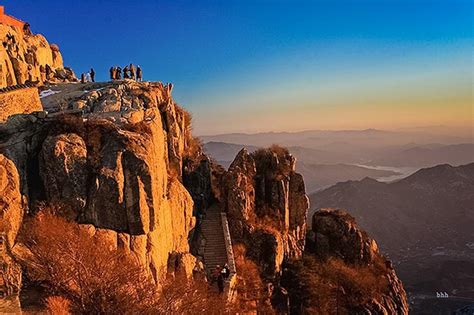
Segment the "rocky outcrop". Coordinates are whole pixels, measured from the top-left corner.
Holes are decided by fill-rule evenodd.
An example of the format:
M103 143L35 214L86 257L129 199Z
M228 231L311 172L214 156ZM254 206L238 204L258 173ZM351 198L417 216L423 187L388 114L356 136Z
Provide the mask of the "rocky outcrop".
M7 296L13 295L19 292L21 284L21 268L15 261L12 256L10 250L15 243L16 237L21 225L24 213L24 204L22 196L20 192L20 182L18 173L14 163L0 153L0 294Z
M184 165L183 170L183 182L186 187L197 204L196 210L201 209L212 202L214 199L214 192L212 186L212 168L213 166L211 161L206 155L201 155L198 161L187 160Z
M6 121L8 117L14 114L26 114L31 113L35 111L41 111L42 107L38 93L38 88L29 87L31 88L25 88L4 92L0 92L0 123Z
M275 279L281 271L282 262L286 259L299 258L304 250L306 227L306 216L309 206L308 198L305 193L304 182L301 175L295 172L295 159L284 148L275 147L250 154L244 149L240 151L223 178L223 199L228 215L231 232L236 242L241 242L247 245L248 250L247 254L261 266L265 277Z
M158 83L117 82L106 84L87 86L88 90L79 93L74 85L74 92L66 97L70 107L82 100L87 108L79 111L63 111L44 117L32 115L21 115L0 126L0 150L5 156L1 161L2 189L6 189L1 198L9 218L13 218L15 228L8 228L12 241L10 246L15 247L14 237L21 223L21 217L24 211L35 212L35 205L37 201L62 207L67 215L74 219L90 232L113 248L120 248L136 257L157 282L170 270L171 265L190 274L194 267L195 259L189 252L188 237L195 224L193 213L193 201L180 176L183 157L190 135L186 125L187 114L171 99L169 86ZM60 92L50 97L61 97Z
M5 24L0 24L0 38L2 42L0 46L0 87L12 86L19 84L23 84L28 81L33 82L64 82L77 81L73 72L71 69L63 66L63 60L61 54L57 45L50 45L43 35L37 34L31 34L16 27Z
M342 259L347 263L354 264L368 264L374 260L379 254L376 242L372 239L362 230L358 228L354 218L344 211L338 210L323 209L323 210L316 212L312 219L313 248L316 254L323 258L334 257L338 257Z
M12 161L2 154L0 154L0 234L4 235L6 248L10 248L15 244L16 236L21 225L24 212L24 206L25 206L23 197L20 191L20 178L16 166Z
M314 254L323 261L333 258L341 259L347 266L354 268L364 267L378 277L378 283L386 283L386 285L378 291L372 292L372 296L365 297L358 301L366 301L361 305L357 304L348 306L352 312L363 314L408 314L407 296L401 282L398 278L390 262L383 257L379 252L376 242L367 235L364 231L360 230L355 221L347 212L340 210L324 209L315 213L312 220L312 231L308 246L308 252ZM351 294L351 292L346 292L346 294Z
M85 207L87 198L87 183L88 179L87 164L87 150L84 140L76 134L71 133L48 136L43 143L40 158L40 174L45 184L45 190L47 198L53 203L62 202L73 210L82 213Z

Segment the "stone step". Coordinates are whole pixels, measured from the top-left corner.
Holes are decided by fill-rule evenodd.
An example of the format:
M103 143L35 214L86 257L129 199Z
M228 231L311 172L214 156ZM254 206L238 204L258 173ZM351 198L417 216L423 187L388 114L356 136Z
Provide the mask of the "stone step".
M224 257L225 259L227 256L226 254L222 252L218 253L214 252L210 251L212 252L204 252L205 256L206 254L208 255L207 260L212 259L215 257L220 259L220 258ZM204 257L205 258L206 260L206 257Z
M223 259L227 259L227 255L218 255L208 254L209 257L208 257L207 261L211 261L213 259L219 259L219 260ZM206 261L206 258L203 259Z
M219 261L223 262L221 261L225 262L227 258L226 256L218 256L214 257L212 259L208 259L207 261L208 263L213 262L219 262Z
M217 265L224 265L227 261L227 251L225 245L225 241L221 218L221 215L217 208L209 208L202 222L201 231L205 242L203 254L204 254L204 261L207 271L211 273Z
M225 253L226 251L226 249L218 246L208 247L206 245L206 248L204 250L205 253Z

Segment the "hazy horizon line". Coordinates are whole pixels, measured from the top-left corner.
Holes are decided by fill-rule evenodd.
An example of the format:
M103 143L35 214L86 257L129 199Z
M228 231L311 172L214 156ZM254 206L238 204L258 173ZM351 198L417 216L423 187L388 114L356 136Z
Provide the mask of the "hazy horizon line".
M452 126L444 124L440 125L413 126L411 127L387 128L386 129L370 127L368 128L346 128L340 129L336 128L314 129L310 129L306 128L297 130L272 130L250 131L242 131L215 133L208 133L202 134L198 133L195 137L212 137L234 135L249 135L272 134L294 134L312 132L355 132L372 131L395 132L422 131L429 132L434 130L426 130L435 128L444 129L445 132L449 130L450 131L449 135L456 131L459 132L467 132L468 134L461 136L464 137L469 137L469 133L471 137L474 137L474 127L471 125L459 126ZM447 134L439 134L443 136Z

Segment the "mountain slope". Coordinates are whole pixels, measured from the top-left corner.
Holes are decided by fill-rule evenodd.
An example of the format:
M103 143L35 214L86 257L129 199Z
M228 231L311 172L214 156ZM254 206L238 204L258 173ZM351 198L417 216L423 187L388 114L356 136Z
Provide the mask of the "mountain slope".
M408 177L397 182L389 184L383 183L367 178L360 181L351 181L337 184L323 191L311 195L312 210L328 207L347 208L357 219L360 225L376 237L382 247L392 248L400 243L408 245L414 242L426 241L430 243L436 240L440 242L440 246L454 236L456 240L467 239L474 234L470 224L474 223L474 215L472 208L474 201L474 163L466 165L457 167L446 165L441 165L431 168L423 169ZM388 226L380 226L380 222L393 222Z
M394 262L398 273L414 302L414 309L426 315L426 310L436 304L437 310L450 311L456 306L461 307L464 300L460 299L458 304L451 304L457 296L474 298L474 283L468 280L474 278L474 271L466 266L474 264L474 176L474 163L456 167L445 164L423 169L400 181L388 184L367 178L361 181L351 181L337 184L323 191L310 195L312 211L327 207L347 209L357 220L361 227L376 239L383 252L389 255ZM442 289L452 295L451 303L437 303L435 292ZM456 275L449 275L444 271L446 264L459 271Z
M447 145L442 145L433 147L425 146L417 146L396 152L390 152L390 154L386 154L370 162L371 165L396 166L415 166L424 167L436 165L442 163L448 163L452 165L459 165L474 162L474 144L470 143L465 144Z
M353 180L359 180L368 177L374 178L376 179L400 174L392 171L371 169L355 165L341 164L334 164L330 165L322 164L315 164L299 163L297 166L297 170L303 175L307 186L307 191L310 193L320 189L328 187L342 181Z

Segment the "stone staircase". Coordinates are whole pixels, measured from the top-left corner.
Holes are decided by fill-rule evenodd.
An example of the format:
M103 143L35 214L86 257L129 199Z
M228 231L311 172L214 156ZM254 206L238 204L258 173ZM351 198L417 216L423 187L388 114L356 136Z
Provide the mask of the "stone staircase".
M217 206L211 206L206 212L205 217L202 222L201 228L201 232L205 240L204 253L204 257L203 257L206 268L207 275L210 276L216 265L222 266L229 261L228 260L221 215L220 210Z

